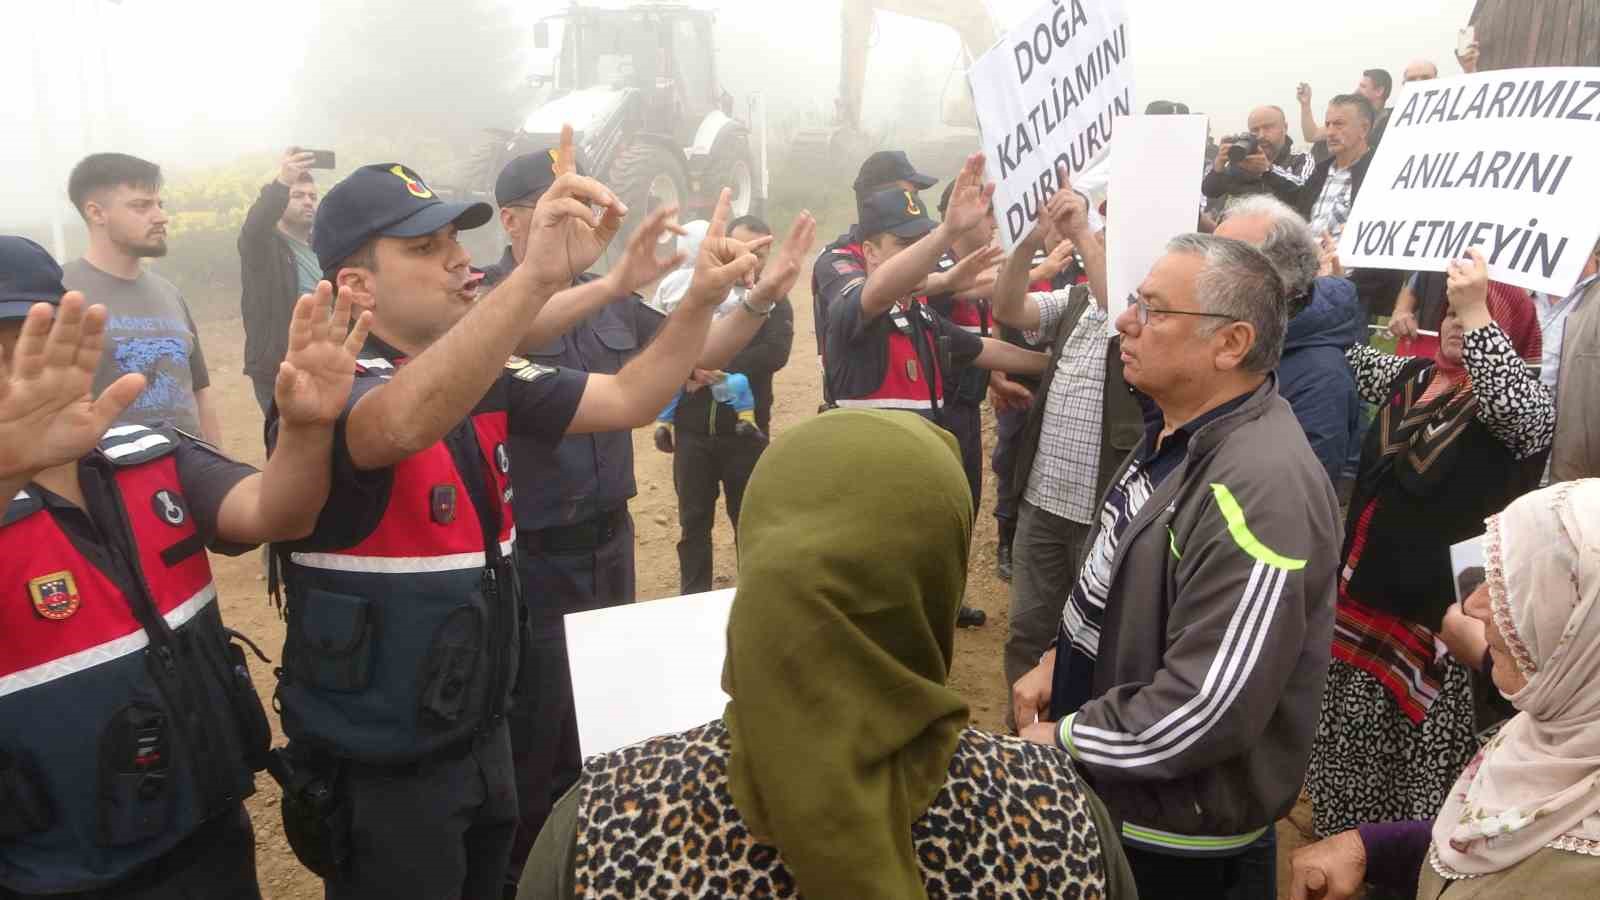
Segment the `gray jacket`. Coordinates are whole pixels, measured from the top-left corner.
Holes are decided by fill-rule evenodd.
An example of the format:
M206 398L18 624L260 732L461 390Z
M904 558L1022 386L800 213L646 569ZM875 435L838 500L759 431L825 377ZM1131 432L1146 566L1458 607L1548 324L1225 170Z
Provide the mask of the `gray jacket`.
M1123 827L1123 840L1172 850L1230 852L1249 843L1294 805L1311 748L1330 656L1341 535L1335 494L1290 407L1270 377L1240 407L1201 427L1190 439L1186 459L1155 490L1120 538L1113 561L1090 701L1061 723L1062 740ZM1094 547L1103 519L1086 545Z

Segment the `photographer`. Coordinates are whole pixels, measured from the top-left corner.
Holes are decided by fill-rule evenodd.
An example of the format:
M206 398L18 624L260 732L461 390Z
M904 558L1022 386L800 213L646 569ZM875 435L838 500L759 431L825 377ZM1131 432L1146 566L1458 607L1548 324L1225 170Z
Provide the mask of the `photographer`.
M1239 197L1268 193L1286 203L1293 204L1300 189L1316 165L1310 153L1292 153L1285 113L1280 107L1268 105L1254 109L1248 117L1248 133L1224 138L1210 170L1202 182L1202 192L1209 199L1224 198L1224 206Z
M288 323L298 297L313 292L322 274L309 242L320 192L310 170L316 157L310 152L291 147L283 156L276 177L265 184L246 215L237 243L241 265L241 310L245 333L245 374L251 379L259 406L265 415L271 402L278 368L287 350Z

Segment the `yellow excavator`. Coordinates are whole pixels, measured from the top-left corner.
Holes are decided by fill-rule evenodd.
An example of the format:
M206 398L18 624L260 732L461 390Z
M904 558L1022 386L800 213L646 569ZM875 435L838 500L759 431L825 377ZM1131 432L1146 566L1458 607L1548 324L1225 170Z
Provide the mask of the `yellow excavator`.
M853 170L875 148L876 141L862 126L862 101L867 79L867 64L879 11L944 25L956 31L962 46L962 59L946 80L941 101L942 122L954 131L948 138L909 149L918 167L933 174L949 174L959 169L961 161L978 147L978 124L963 70L1001 38L1001 29L980 0L842 0L840 84L830 127L798 131L791 146L791 161L805 169L824 171Z

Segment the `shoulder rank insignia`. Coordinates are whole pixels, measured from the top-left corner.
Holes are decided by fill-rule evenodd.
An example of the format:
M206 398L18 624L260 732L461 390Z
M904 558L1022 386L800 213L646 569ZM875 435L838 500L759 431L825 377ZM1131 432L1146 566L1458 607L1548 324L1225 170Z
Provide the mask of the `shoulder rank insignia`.
M514 378L527 382L534 382L547 376L555 374L558 370L554 367L528 362L525 366L519 367L511 373Z
M71 572L63 570L34 578L29 581L29 591L35 610L45 619L59 621L72 617L80 608L81 600Z

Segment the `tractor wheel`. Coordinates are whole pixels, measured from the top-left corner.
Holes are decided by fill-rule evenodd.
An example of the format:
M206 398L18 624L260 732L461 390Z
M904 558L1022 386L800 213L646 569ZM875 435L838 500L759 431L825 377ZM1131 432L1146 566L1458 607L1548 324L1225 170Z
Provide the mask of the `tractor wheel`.
M681 159L670 150L649 143L638 143L623 150L610 168L607 182L629 208L623 232L611 246L617 252L624 248L634 228L656 209L665 206L676 206L681 210L685 209L689 196L686 173ZM666 243L676 239L668 232L661 243Z
M759 195L755 158L750 146L748 137L744 132L730 130L719 136L713 147L707 170L707 194L712 197L724 187L733 188L731 216L764 215L765 198Z

